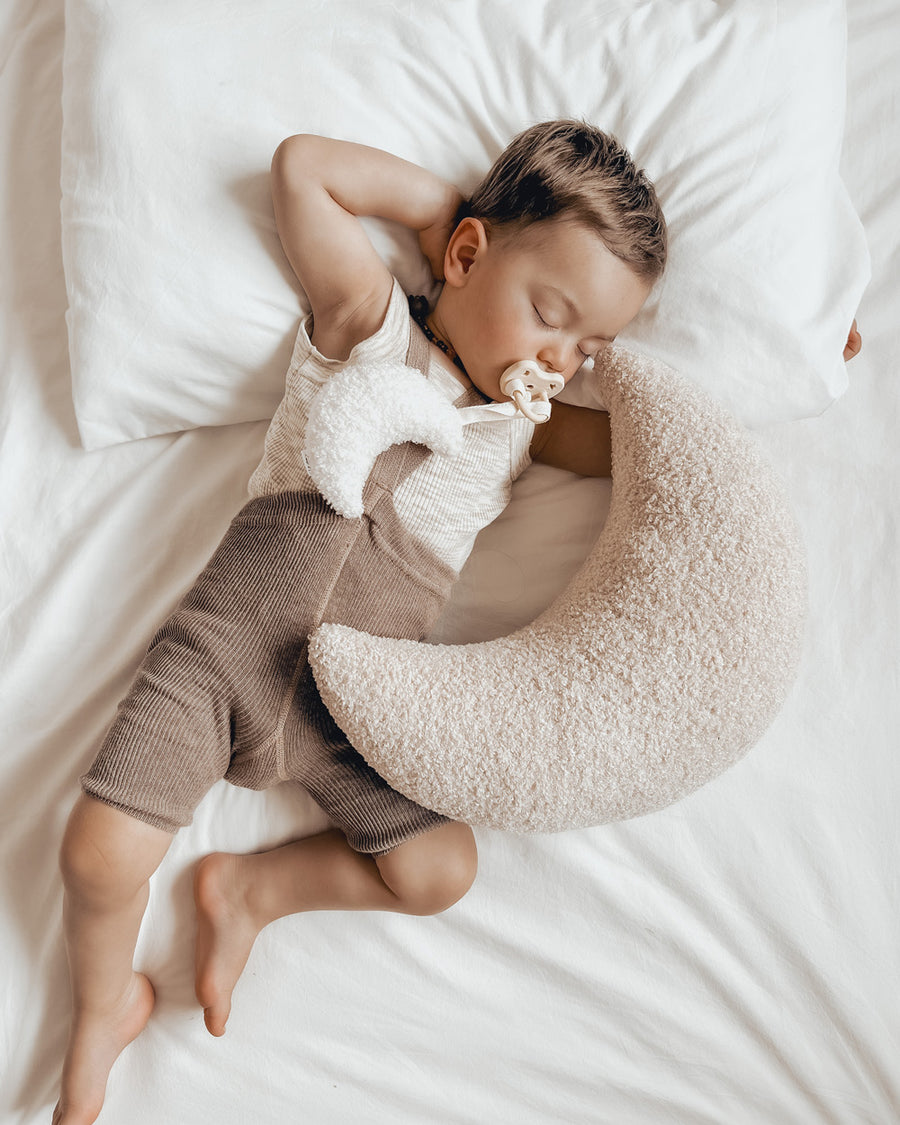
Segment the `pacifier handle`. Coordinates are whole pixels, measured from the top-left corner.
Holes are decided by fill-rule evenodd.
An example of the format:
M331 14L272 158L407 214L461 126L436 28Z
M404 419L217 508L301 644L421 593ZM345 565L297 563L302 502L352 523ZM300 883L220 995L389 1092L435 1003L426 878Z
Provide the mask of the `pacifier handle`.
M536 360L523 360L510 365L502 374L499 383L501 392L512 400L519 412L535 424L541 424L549 420L551 411L549 399L563 389L565 384L561 375L545 371Z

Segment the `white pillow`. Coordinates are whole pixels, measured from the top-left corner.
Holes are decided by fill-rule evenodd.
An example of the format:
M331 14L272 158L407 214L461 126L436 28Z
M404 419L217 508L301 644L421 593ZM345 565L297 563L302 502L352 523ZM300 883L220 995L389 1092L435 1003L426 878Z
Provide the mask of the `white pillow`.
M671 263L664 281L624 341L688 373L751 426L817 414L846 388L841 349L869 272L865 242L837 171L843 126L845 25L841 0L732 0L606 0L519 0L481 5L433 0L409 6L354 0L267 0L224 8L219 1L69 0L66 11L62 209L74 402L83 442L89 448L168 431L270 417L278 401L303 300L278 243L268 191L269 158L282 137L305 130L370 143L421 163L470 190L513 134L538 119L581 116L617 135L657 183L671 228ZM434 292L412 235L388 224L370 223L377 244L407 289Z

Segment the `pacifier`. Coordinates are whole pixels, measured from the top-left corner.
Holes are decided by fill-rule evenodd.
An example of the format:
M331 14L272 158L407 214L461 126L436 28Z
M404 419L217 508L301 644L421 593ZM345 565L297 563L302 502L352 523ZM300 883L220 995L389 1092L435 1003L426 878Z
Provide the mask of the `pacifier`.
M517 410L536 425L549 421L551 410L549 399L561 391L565 384L562 375L545 371L536 360L523 360L510 365L500 377L499 386L502 393L512 400Z

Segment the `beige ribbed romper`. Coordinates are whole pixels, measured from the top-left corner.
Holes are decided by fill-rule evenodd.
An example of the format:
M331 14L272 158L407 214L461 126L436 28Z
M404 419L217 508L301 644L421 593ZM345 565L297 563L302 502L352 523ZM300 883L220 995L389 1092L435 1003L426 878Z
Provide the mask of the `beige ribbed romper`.
M305 397L316 387L301 383L294 355L285 398L270 429L264 461L251 481L251 501L239 512L218 549L182 602L156 635L82 786L88 794L168 832L189 824L202 797L220 779L258 790L286 780L303 784L357 851L379 855L447 820L398 794L354 751L320 700L307 659L307 636L324 621L346 624L377 635L422 640L441 612L474 534L505 506L512 477L526 465L531 426L469 426L470 451L458 461L442 461L417 444L394 445L378 457L364 491L364 516L351 520L337 515L307 481L293 444ZM371 341L376 349L408 331L407 363L429 373L429 345L405 312L406 299L396 284L384 327ZM462 391L456 406L484 401L476 390ZM297 341L311 349L305 325Z
M438 616L455 577L454 571L408 535L393 510L392 491L429 453L422 446L394 445L379 457L364 491L365 515L354 521L339 516L316 494L289 492L255 498L238 514L217 551L177 609L157 633L91 769L81 780L85 792L143 821L171 831L188 824L201 797L220 778L256 790L290 779L304 785L358 851L380 854L446 820L391 789L350 746L319 699L306 657L308 634L324 620L340 622L385 636L423 638ZM408 363L426 369L428 346L418 332L411 332Z

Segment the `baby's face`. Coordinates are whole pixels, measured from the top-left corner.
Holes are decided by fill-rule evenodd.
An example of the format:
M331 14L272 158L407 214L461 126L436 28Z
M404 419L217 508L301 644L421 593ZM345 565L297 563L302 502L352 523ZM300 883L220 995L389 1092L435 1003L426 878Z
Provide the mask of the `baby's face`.
M636 315L649 295L650 285L636 276L630 267L614 256L595 233L576 221L552 219L526 227L520 234L491 240L469 265L464 282L453 294L451 340L471 380L490 399L503 399L498 382L505 369L518 360L535 359L568 382L586 359L606 347Z

